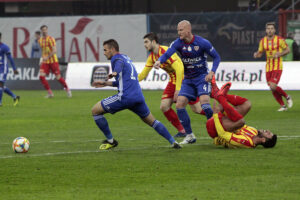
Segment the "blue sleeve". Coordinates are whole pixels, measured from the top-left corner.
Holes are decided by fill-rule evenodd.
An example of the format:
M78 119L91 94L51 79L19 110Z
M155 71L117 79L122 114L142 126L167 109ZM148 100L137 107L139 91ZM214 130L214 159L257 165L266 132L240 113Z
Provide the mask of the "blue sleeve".
M114 63L114 68L113 72L117 72L119 74L123 69L124 63L125 62L119 59L117 59Z
M16 67L13 59L11 56L11 53L9 47L7 47L6 50L6 55L8 59L9 60L11 65L14 71L15 69L16 71Z
M165 63L176 51L178 49L179 45L178 39L173 42L171 44L167 51L158 59L161 63Z
M205 51L208 55L212 57L213 61L213 63L211 71L214 71L212 72L216 73L216 71L219 65L220 61L221 60L219 55L218 53L209 41L205 40L204 45Z
M113 66L114 64L114 67L113 72L117 72L119 74L121 72L122 72L124 64L124 61L120 59L116 59L114 62ZM114 81L112 82L113 86L113 87L117 87L119 86L119 82L118 81Z
M118 81L113 81L112 83L113 87L118 87L119 84Z

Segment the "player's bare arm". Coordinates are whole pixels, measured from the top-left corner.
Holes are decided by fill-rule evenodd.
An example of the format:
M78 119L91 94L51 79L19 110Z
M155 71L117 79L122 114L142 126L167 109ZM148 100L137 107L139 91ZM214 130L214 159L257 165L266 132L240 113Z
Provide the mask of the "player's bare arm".
M254 52L253 56L254 58L258 58L262 57L262 55L263 53L258 51L256 52Z
M212 71L211 71L206 75L205 79L207 82L211 82L215 73Z
M50 52L48 56L44 56L43 59L44 62L48 60L50 58L55 54L56 54L57 50L56 46L51 47L53 48L51 52L51 54Z
M286 46L288 47L281 52L276 52L273 57L274 58L278 58L284 56L290 52L290 50L288 46Z
M96 81L92 83L92 86L98 88L104 87L107 86L113 86L113 85L112 81Z

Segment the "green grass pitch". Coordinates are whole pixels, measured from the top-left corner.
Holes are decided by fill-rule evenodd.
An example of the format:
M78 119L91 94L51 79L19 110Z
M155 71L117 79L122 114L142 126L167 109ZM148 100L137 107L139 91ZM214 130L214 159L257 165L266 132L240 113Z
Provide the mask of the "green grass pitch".
M252 109L245 118L248 125L260 128L269 129L279 135L277 146L273 149L265 149L261 147L254 149L225 149L214 146L205 129L205 117L191 113L189 108L193 131L197 137L197 143L185 146L179 150L171 149L168 143L151 128L146 125L134 114L129 111L123 111L114 115L106 114L113 136L119 141L119 146L113 150L102 152L98 151L99 144L104 138L103 134L97 128L91 115L91 109L94 104L101 99L116 93L116 91L73 91L73 98L68 99L64 91L54 91L55 99L44 99L45 91L14 91L22 97L20 103L17 107L13 107L11 98L4 94L3 105L0 109L0 199L7 200L23 199L30 200L51 199L55 200L80 199L130 200L141 199L161 200L174 199L182 200L219 199L250 199L295 200L300 199L300 91L288 91L294 101L294 107L286 112L277 112L278 107L270 91L233 91L232 93L247 97L252 103ZM161 91L144 91L145 98L151 111L157 119L164 123L173 135L177 132L159 110ZM20 136L26 137L31 141L30 151L25 154L17 154L12 151L11 144L14 138Z

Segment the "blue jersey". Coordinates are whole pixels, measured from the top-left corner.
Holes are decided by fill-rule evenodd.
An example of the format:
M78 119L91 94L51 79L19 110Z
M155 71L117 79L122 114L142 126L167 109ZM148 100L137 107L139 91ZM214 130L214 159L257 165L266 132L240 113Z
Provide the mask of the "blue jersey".
M7 58L10 61L11 65L15 71L16 69L16 68L13 60L11 56L11 53L9 47L5 44L0 42L0 73L7 74L8 72Z
M162 64L173 54L177 51L181 54L181 58L184 65L184 72L185 78L189 78L188 79L197 77L202 74L208 74L207 58L206 54L210 55L213 59L212 72L216 72L217 69L220 62L220 56L214 48L209 41L199 36L194 35L192 40L190 43L186 43L179 38L174 41L170 46L165 54L162 55L159 59Z
M127 56L123 54L117 54L112 57L111 62L112 70L113 72L117 72L117 76L114 78L117 80L113 82L113 86L118 87L118 95L120 99L120 100L124 100L143 101L145 100L141 90L137 76L137 73L135 68L130 58Z

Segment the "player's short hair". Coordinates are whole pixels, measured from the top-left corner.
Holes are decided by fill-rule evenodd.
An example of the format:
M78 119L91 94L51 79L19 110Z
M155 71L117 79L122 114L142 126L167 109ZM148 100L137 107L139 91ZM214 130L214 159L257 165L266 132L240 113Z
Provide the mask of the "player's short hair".
M150 40L151 41L156 41L154 42L159 43L158 38L158 36L153 32L149 32L151 33L147 33L143 38L143 39L147 39L146 38Z
M43 25L40 27L40 31L41 30L46 27L47 28L49 27L47 25Z
M266 27L272 25L275 29L276 27L276 23L274 22L267 22L265 26L266 28L268 28Z
M39 31L35 31L35 34L40 35L41 35L41 32Z
M271 139L267 138L266 137L266 142L262 143L262 146L265 148L271 148L275 146L277 141L277 136L275 133Z
M106 45L107 45L111 48L112 47L117 51L119 51L119 46L116 40L112 39L108 39L110 40L107 40L103 42L103 46Z

